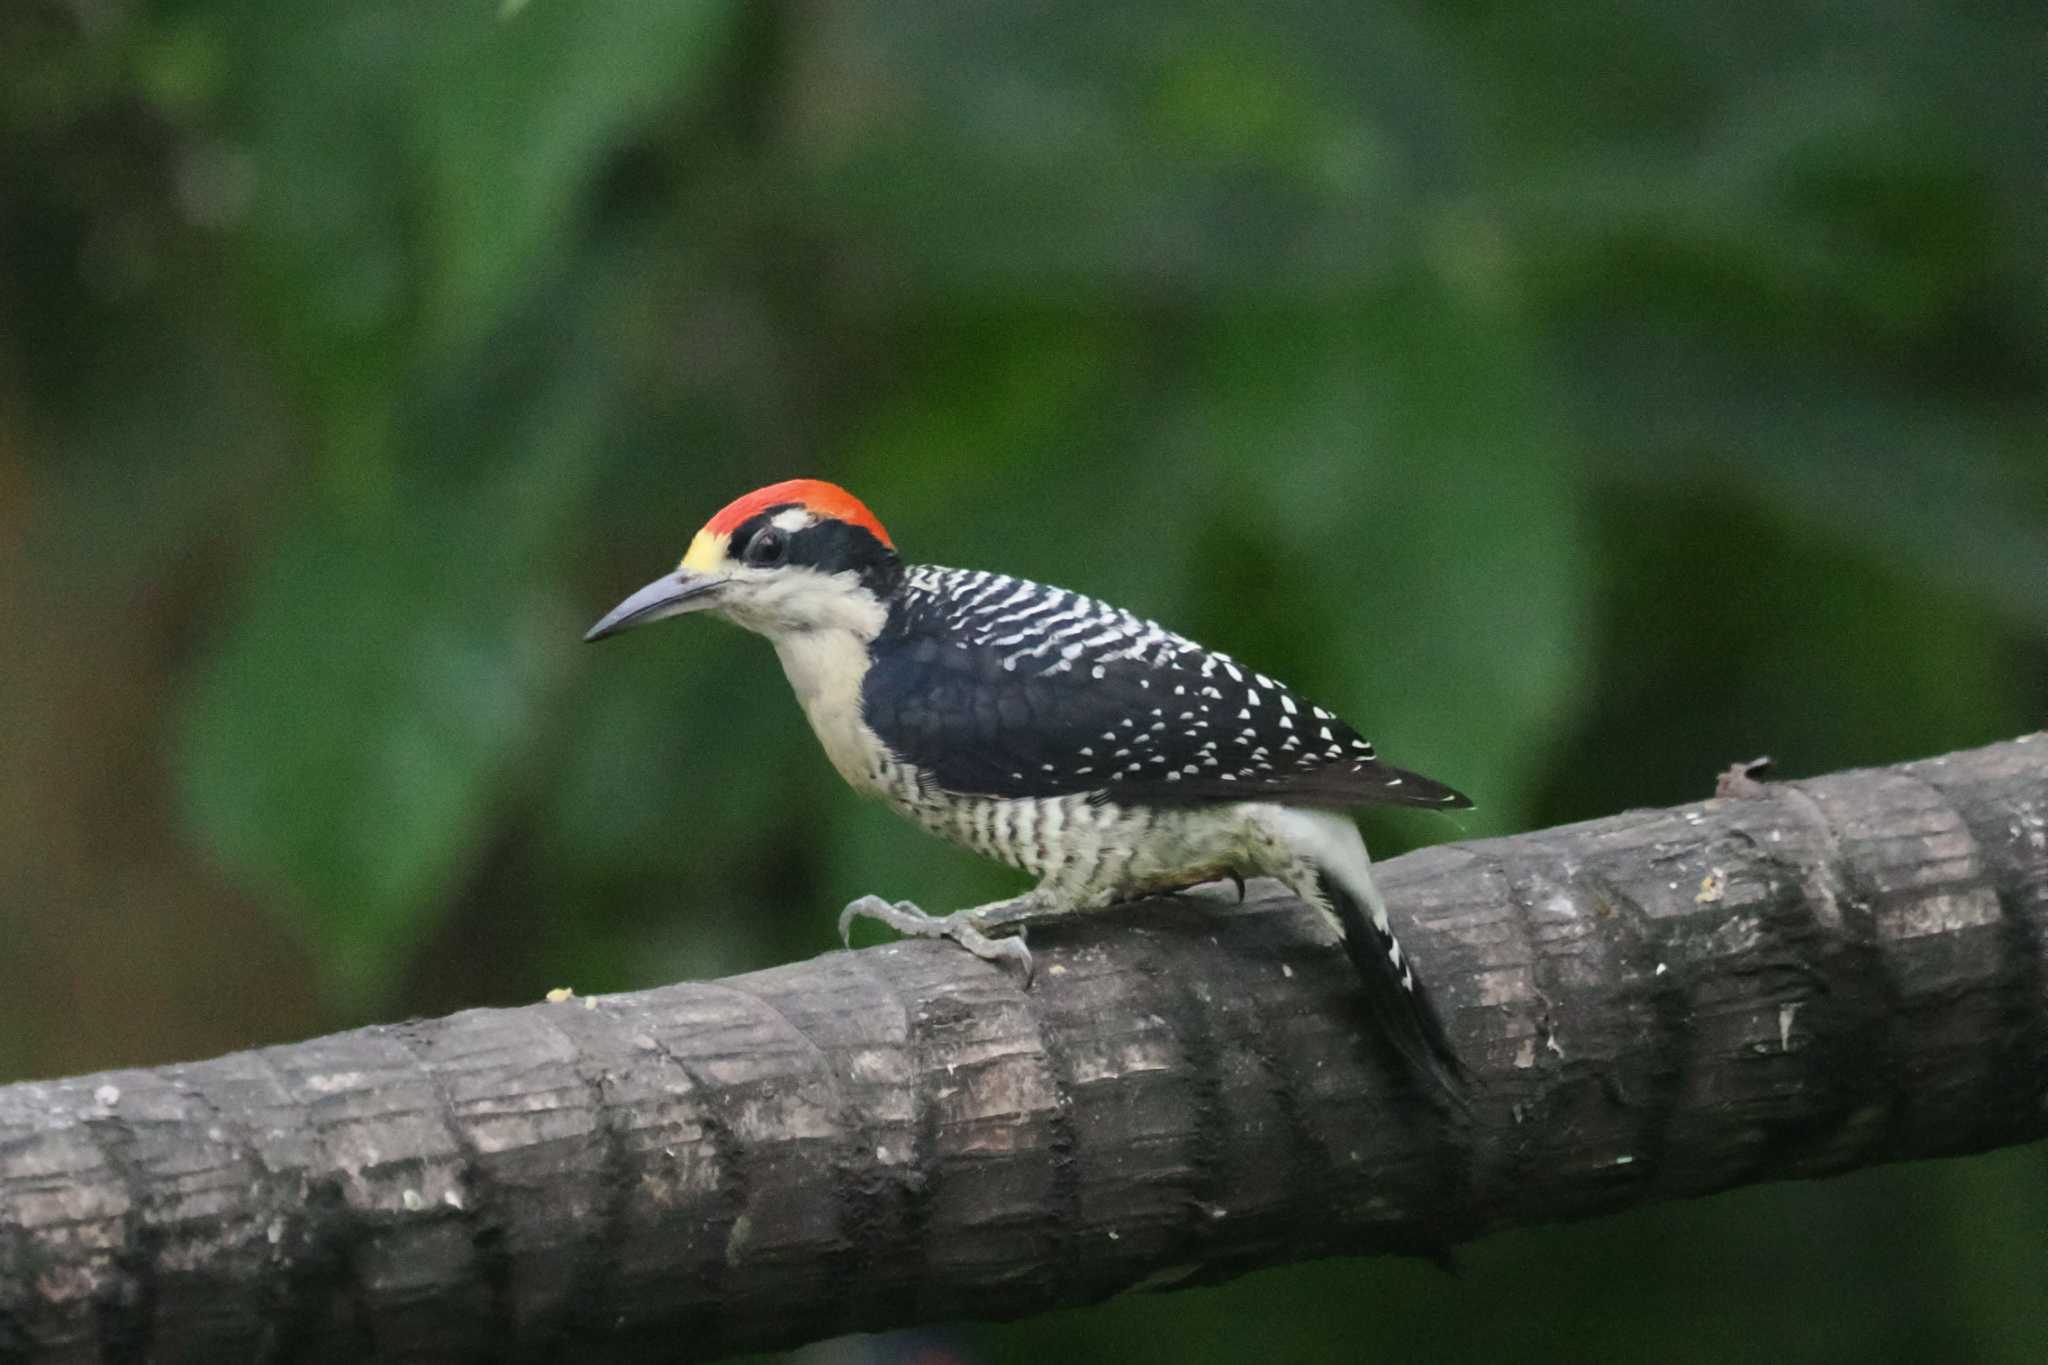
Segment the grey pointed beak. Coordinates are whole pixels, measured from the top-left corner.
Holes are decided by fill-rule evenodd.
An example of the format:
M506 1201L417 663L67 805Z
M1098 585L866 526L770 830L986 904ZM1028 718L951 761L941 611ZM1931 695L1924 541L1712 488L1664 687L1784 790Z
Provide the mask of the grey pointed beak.
M715 605L725 580L717 575L680 570L649 584L627 597L595 624L585 635L586 642L593 642L631 628Z

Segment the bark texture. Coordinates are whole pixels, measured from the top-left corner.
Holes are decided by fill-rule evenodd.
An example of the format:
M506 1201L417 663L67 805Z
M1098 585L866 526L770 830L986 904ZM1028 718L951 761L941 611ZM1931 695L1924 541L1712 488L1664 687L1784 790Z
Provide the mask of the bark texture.
M947 944L904 942L717 981L389 1025L196 1063L0 1088L0 1360L693 1359L959 1315L1008 1316L1335 1253L1433 1250L1497 1228L1912 1157L1975 1151L2048 1135L2048 736L1916 763L1733 791L1747 794L1407 855L1384 866L1382 883L1476 1079L1470 1114L1448 1116L1408 1089L1370 1035L1349 968L1304 908L1269 888L1126 907L1032 934L1040 975L1033 989Z

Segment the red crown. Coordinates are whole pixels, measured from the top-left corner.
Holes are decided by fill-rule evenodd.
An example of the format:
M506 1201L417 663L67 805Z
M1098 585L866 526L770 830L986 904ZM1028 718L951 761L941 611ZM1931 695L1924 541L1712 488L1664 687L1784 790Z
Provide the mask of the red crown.
M840 520L866 529L886 547L894 549L892 539L867 507L844 489L829 482L813 479L791 479L758 489L732 501L706 523L704 531L725 536L756 514L775 506L798 504L820 517Z

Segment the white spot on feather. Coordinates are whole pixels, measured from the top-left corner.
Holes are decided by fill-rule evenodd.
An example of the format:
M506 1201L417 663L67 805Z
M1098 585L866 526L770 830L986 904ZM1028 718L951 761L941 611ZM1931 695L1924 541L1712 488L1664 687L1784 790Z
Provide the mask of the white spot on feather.
M1781 1052L1789 1052L1789 1042L1792 1030L1797 1014L1803 1006L1803 1002L1792 1002L1780 1005L1778 1012L1778 1029Z

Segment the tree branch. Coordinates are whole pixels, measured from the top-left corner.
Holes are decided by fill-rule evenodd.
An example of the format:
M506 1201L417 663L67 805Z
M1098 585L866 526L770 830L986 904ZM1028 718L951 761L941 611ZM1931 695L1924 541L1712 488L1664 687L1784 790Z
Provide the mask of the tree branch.
M729 1352L962 1315L1005 1317L1334 1253L1433 1250L1493 1229L1912 1157L1976 1151L2048 1134L2048 738L2033 736L1943 759L1744 790L1751 794L1415 853L1385 865L1383 883L1477 1079L1472 1114L1449 1119L1408 1090L1370 1035L1348 967L1301 905L1273 891L1129 907L1034 932L1034 989L948 945L910 941L718 981L372 1028L198 1063L0 1088L0 1359L712 1358Z

